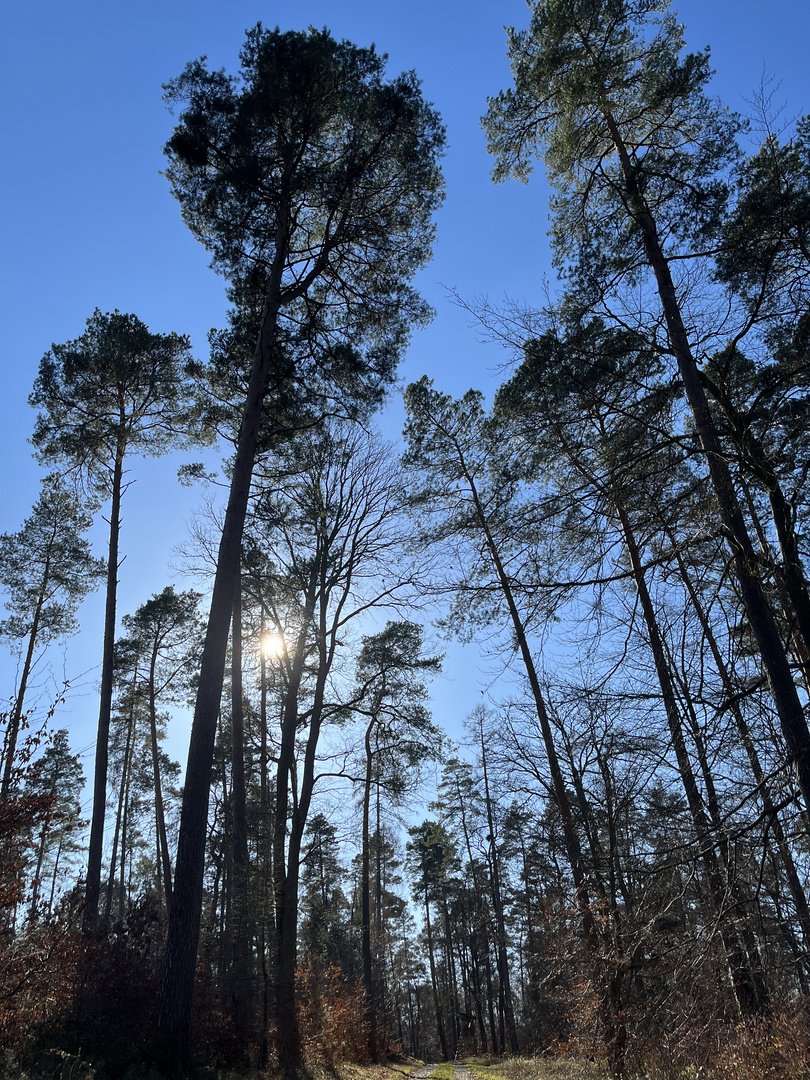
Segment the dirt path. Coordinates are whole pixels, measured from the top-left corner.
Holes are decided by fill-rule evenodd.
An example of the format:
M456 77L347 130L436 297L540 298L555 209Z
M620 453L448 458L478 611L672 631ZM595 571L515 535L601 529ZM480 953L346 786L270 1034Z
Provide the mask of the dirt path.
M430 1063L422 1066L413 1071L410 1075L410 1080L426 1080L439 1065L436 1063ZM453 1063L454 1071L454 1080L475 1080L471 1071L467 1066Z

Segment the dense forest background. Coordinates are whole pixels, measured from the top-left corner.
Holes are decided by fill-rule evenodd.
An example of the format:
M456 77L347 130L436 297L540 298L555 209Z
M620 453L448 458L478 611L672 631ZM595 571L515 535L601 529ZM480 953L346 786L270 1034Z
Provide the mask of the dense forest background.
M445 196L446 129L413 72L398 74L379 53L318 31L250 30L228 70L193 60L163 88L174 118L163 169L184 221L226 283L229 308L203 357L179 331L154 332L136 314L95 309L75 336L46 351L30 392L34 456L44 478L21 527L0 536L6 615L0 629L16 663L3 714L0 1017L8 1071L92 1070L111 1077L219 1065L301 1076L320 1062L524 1054L596 1055L612 1075L801 1076L807 1059L810 619L806 541L810 126L781 110L777 86L765 76L744 117L711 96L709 53L688 51L679 22L659 0L550 0L530 5L530 26L508 33L511 87L490 97L483 125L496 181L545 179L554 274L536 304L455 297L456 309L500 355L498 384L449 395L426 374L404 391L404 446L385 440L377 424L409 342L433 316L416 287L432 254L436 216ZM127 503L142 458L179 475L200 505L174 557L174 582L150 575L138 604L122 609L118 585L129 550L161 544L163 504L155 498L130 539ZM459 692L452 741L430 696L457 641L480 649L482 678ZM101 596L98 680L56 676L92 592ZM97 721L91 767L71 731L76 684ZM166 734L191 728L187 765Z

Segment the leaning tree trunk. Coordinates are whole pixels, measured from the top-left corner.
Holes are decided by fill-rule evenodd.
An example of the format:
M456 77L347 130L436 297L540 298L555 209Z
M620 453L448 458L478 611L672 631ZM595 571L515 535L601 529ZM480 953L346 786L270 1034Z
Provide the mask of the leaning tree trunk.
M738 692L735 688L710 623L673 536L669 532L682 578L711 652L726 695L726 703L734 718L741 740L746 751L769 827L774 833L801 928L804 946L806 951L810 948L810 907L785 833L763 768L747 722L740 706Z
M676 359L683 387L701 445L727 537L744 607L765 668L791 763L794 767L806 810L810 814L810 731L792 675L786 651L756 569L757 559L736 494L728 464L711 414L698 367L693 356L668 262L662 248L655 221L639 189L634 164L611 112L603 106L603 113L621 165L630 214L642 232L647 259L654 274L672 351Z
M7 801L13 778L13 767L18 737L22 721L24 701L32 666L42 609L44 604L48 585L50 560L47 560L34 613L16 699L7 730L3 774L0 789L0 800Z
M277 241L243 417L239 432L228 503L221 538L203 653L187 764L175 874L172 913L170 918L158 1014L158 1028L167 1038L167 1053L185 1066L190 1060L190 1033L193 987L200 927L209 795L216 731L224 674L231 614L240 567L241 544L263 407L274 351L287 237L287 215L283 206L278 215Z
M598 994L603 1034L612 1071L617 1075L623 1075L627 1033L622 1004L617 995L617 979L604 977L600 955L599 933L591 906L587 879L582 852L542 690L523 622L514 597L511 581L503 564L497 544L490 528L475 482L464 460L459 460L461 471L470 492L478 522L508 609L517 644L527 675L551 775L554 798L561 820L567 857L571 868L583 937Z
M782 601L788 623L795 622L794 637L799 639L797 650L806 685L810 691L810 596L799 549L792 507L782 488L774 463L762 443L754 434L746 417L740 414L730 397L701 371L701 380L728 419L730 436L739 449L742 461L758 480L768 500L782 560L782 567L773 566L774 574L780 587L780 595L784 591L789 599L789 605ZM771 556L763 537L759 536L764 555ZM754 520L755 532L761 533L758 521ZM741 477L744 493L749 494Z
M103 838L107 791L109 735L112 705L114 648L119 557L120 511L124 455L126 450L126 437L123 431L118 436L111 488L111 504L105 615L99 713L94 772L93 804L89 845L85 904L83 923L86 930L97 921L100 892L103 851Z
M741 1013L746 1014L760 1011L766 1003L759 988L755 986L750 976L740 943L727 924L726 887L718 861L711 828L686 747L678 702L655 612L646 582L643 564L631 523L618 493L614 490L613 501L631 566L661 693L677 765L698 842L698 847L705 869L713 904L721 929L721 934L732 977L734 991Z

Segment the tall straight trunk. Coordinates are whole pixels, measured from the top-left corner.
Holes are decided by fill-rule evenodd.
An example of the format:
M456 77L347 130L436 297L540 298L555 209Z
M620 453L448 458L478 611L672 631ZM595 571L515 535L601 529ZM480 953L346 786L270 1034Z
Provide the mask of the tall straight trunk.
M549 716L523 622L517 607L510 579L504 567L497 544L490 527L473 477L461 455L459 463L463 477L469 488L478 522L508 609L517 644L526 672L549 766L555 802L562 822L564 843L573 878L577 905L584 939L595 983L598 989L603 1034L611 1067L616 1076L623 1074L627 1032L621 1004L617 997L615 980L606 981L600 971L598 930L591 906L580 843L554 740Z
M490 790L483 725L481 725L480 734L481 757L484 785L486 809L490 840L491 874L491 894L496 919L497 939L497 950L499 981L503 996L505 1020L508 1033L511 1054L516 1057L519 1052L517 1032L515 1020L507 952L507 940L500 880L499 856L496 845L494 820Z
M52 915L56 890L56 886L58 878L58 870L64 841L60 839L54 861L54 865L51 877L51 883L49 899L47 909L47 915L49 919Z
M49 834L53 805L48 808L43 822L38 849L37 863L33 883L29 913L29 921L33 922L36 918L38 902L41 884L41 876L47 839ZM56 796L55 791L51 793L51 798L55 800Z
M445 967L447 973L450 1004L452 1010L451 1021L452 1047L452 1057L455 1061L458 1050L458 1045L460 1034L460 1016L455 959L452 946L452 932L447 901L446 888L442 886L441 896L445 933L445 952L446 956Z
M228 789L227 764L227 751L220 717L220 732L223 820L222 838L224 854L223 863L223 879L221 895L221 926L218 967L219 975L219 993L223 1009L227 1011L230 1006L228 973L233 951L232 937L233 929L233 921L230 914L233 896L233 801Z
M795 769L806 812L810 813L810 731L792 675L786 651L756 569L757 559L735 491L729 467L709 407L698 367L693 356L667 259L662 249L655 221L639 189L633 162L610 109L603 106L603 114L620 161L631 214L642 231L647 259L654 274L672 351L676 358L682 383L703 451L729 545L744 607L767 675L790 761Z
M128 780L134 724L134 694L133 702L130 706L129 715L127 721L127 730L116 815L112 849L111 853L104 914L105 920L110 920L114 890L115 875L117 867L118 852ZM133 687L137 674L137 666L133 682ZM120 861L123 863L123 854Z
M381 828L381 785L379 775L376 782L376 791L375 820L377 844L375 855L375 921L378 951L383 938L383 840Z
M119 919L123 919L125 910L126 888L126 869L127 845L129 826L130 798L132 779L132 759L134 740L134 712L131 716L131 726L132 740L129 745L129 754L125 764L126 782L124 792L124 799L121 832L120 865L120 876L118 902L118 911ZM122 784L125 782L122 775Z
M233 832L232 880L230 918L231 964L231 997L233 1018L240 1041L246 1052L251 992L251 959L249 954L248 905L248 849L245 766L244 705L242 666L242 590L240 573L235 590L231 626L231 729L232 741L231 768L231 789ZM247 1056L242 1063L247 1065Z
M470 1019L473 1015L474 1000L471 983L471 969L469 949L470 935L466 914L462 906L460 913L461 926L460 933L456 933L456 951L461 980L463 996L464 1033L471 1032L473 1040L472 1053L477 1056L478 1051L475 1021Z
M167 917L170 917L171 907L172 876L166 828L159 759L159 749L157 728L156 671L159 644L156 638L150 659L149 682L149 706L151 753L152 758L155 814L156 840L158 860L158 867L162 866L164 895Z
M285 1078L297 1075L303 1067L303 1053L295 993L296 942L298 919L298 861L303 830L300 826L300 816L290 824L290 787L294 780L295 744L298 727L298 697L304 668L306 636L313 617L318 579L318 559L314 559L309 582L303 622L293 654L286 687L276 771L274 818L273 825L273 879L275 918L275 951L273 969L273 1001L276 1025L276 1047L280 1067ZM291 826L290 837L287 843L288 822ZM319 648L325 647L321 639Z
M295 673L289 682L278 762L274 858L277 923L277 944L275 974L275 1009L277 1050L280 1070L285 1080L291 1080L301 1074L304 1067L303 1050L295 989L296 954L298 922L298 895L301 849L315 782L316 754L323 714L327 678L334 649L335 631L328 631L327 539L319 538L308 586L305 614L296 652ZM298 796L293 805L289 823L289 838L285 853L284 838L287 827L290 786L294 777L295 740L298 727L298 695L305 654L305 636L317 611L315 626L318 647L318 666L309 714L309 730L305 747Z
M368 724L365 735L365 771L362 808L361 869L361 948L363 983L366 996L366 1013L369 1025L369 1036L368 1045L371 1062L377 1062L379 1058L377 1023L377 1004L375 1000L375 993L371 938L370 881L370 807L372 780L373 754L371 742L373 730L376 724L376 716Z
M282 276L287 246L287 208L279 209L274 261L270 269L268 289L252 366L248 392L239 432L205 638L186 772L176 864L172 912L170 918L157 1021L159 1030L167 1037L166 1055L185 1065L190 1061L190 1031L193 989L200 926L209 796L217 719L219 712L233 602L240 569L241 546L264 398L274 353L277 321L281 303Z
M268 962L269 940L272 936L275 924L271 903L273 873L272 868L272 841L270 823L269 755L268 744L267 689L266 658L262 649L260 659L260 788L261 840L261 924L259 937L262 983L262 1020L260 1042L259 1067L265 1068L269 1059L269 1045L268 1034L270 1007L270 966ZM264 611L262 611L260 634L260 642L264 633Z
M425 908L425 922L429 959L429 964L437 1027L442 1054L445 1061L450 1060L448 1050L442 1009L439 992L435 962L435 957L427 887L426 885L424 898Z
M480 968L479 970L478 942L476 932L477 928L474 924L470 929L470 975L472 985L471 989L475 1014L481 1045L481 1052L486 1055L487 1049L487 1038L483 1007ZM493 1054L496 1049L493 1045Z
M471 939L471 962L477 1015L482 1045L482 1052L486 1053L487 1041L481 996L480 974L477 961L477 943L474 930L485 928L486 916L481 888L472 852L470 835L467 820L467 815L463 795L458 785L456 791L459 801L462 828L473 885L476 911L476 923ZM494 1055L497 1051L493 1022L492 1039L492 1051Z
M487 995L487 1012L489 1024L491 1046L493 1055L498 1055L498 1039L495 1012L495 998L492 979L492 969L488 938L485 934L483 945L484 949L484 957L485 979Z
M93 802L89 844L85 904L82 923L86 929L97 922L103 853L103 838L107 788L109 736L113 689L113 670L119 554L120 512L124 456L126 449L126 435L121 434L117 442L111 489L111 503L104 630L99 713L94 772Z

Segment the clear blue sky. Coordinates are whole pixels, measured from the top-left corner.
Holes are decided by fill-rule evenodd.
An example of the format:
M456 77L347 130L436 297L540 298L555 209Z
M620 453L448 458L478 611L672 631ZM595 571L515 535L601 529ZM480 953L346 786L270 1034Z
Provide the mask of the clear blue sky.
M198 355L205 355L207 329L223 323L223 283L207 268L208 256L186 231L160 171L172 121L161 101L161 83L178 74L188 60L207 53L211 66L234 70L244 30L258 21L285 29L327 26L334 35L389 53L389 72L414 68L448 127L447 201L439 216L435 259L420 278L421 289L439 313L433 325L414 339L402 373L405 382L428 371L441 389L458 394L473 384L489 393L497 383L498 350L478 343L467 316L448 301L443 286L455 287L464 297L539 301L543 276L551 274L546 236L546 191L539 170L530 185L492 185L480 120L488 97L509 85L503 25L526 26L528 14L522 0L416 0L406 5L367 0L268 2L252 0L142 0L137 5L108 0L20 0L6 5L0 26L3 170L0 174L3 258L0 435L4 465L0 531L16 531L38 494L38 470L27 443L34 420L26 401L42 355L52 343L77 337L95 307L133 312L154 330L189 333ZM783 82L776 98L785 102L787 117L810 111L807 44L810 39L810 0L684 0L676 6L691 48L712 47L716 91L732 108L744 110L765 71ZM120 615L130 611L174 578L168 562L200 493L177 488L174 462L133 460L123 514ZM85 671L84 688L55 722L72 726L75 747L92 745L97 714L94 690L101 648L102 605L100 594L84 605L82 636L68 642L65 669L74 680ZM437 719L457 722L481 697L474 672L452 664L436 695ZM13 669L2 655L0 697L10 694ZM185 762L185 735L178 731L170 750ZM387 420L392 435L399 427L401 412L394 404ZM103 544L103 526L94 535Z

